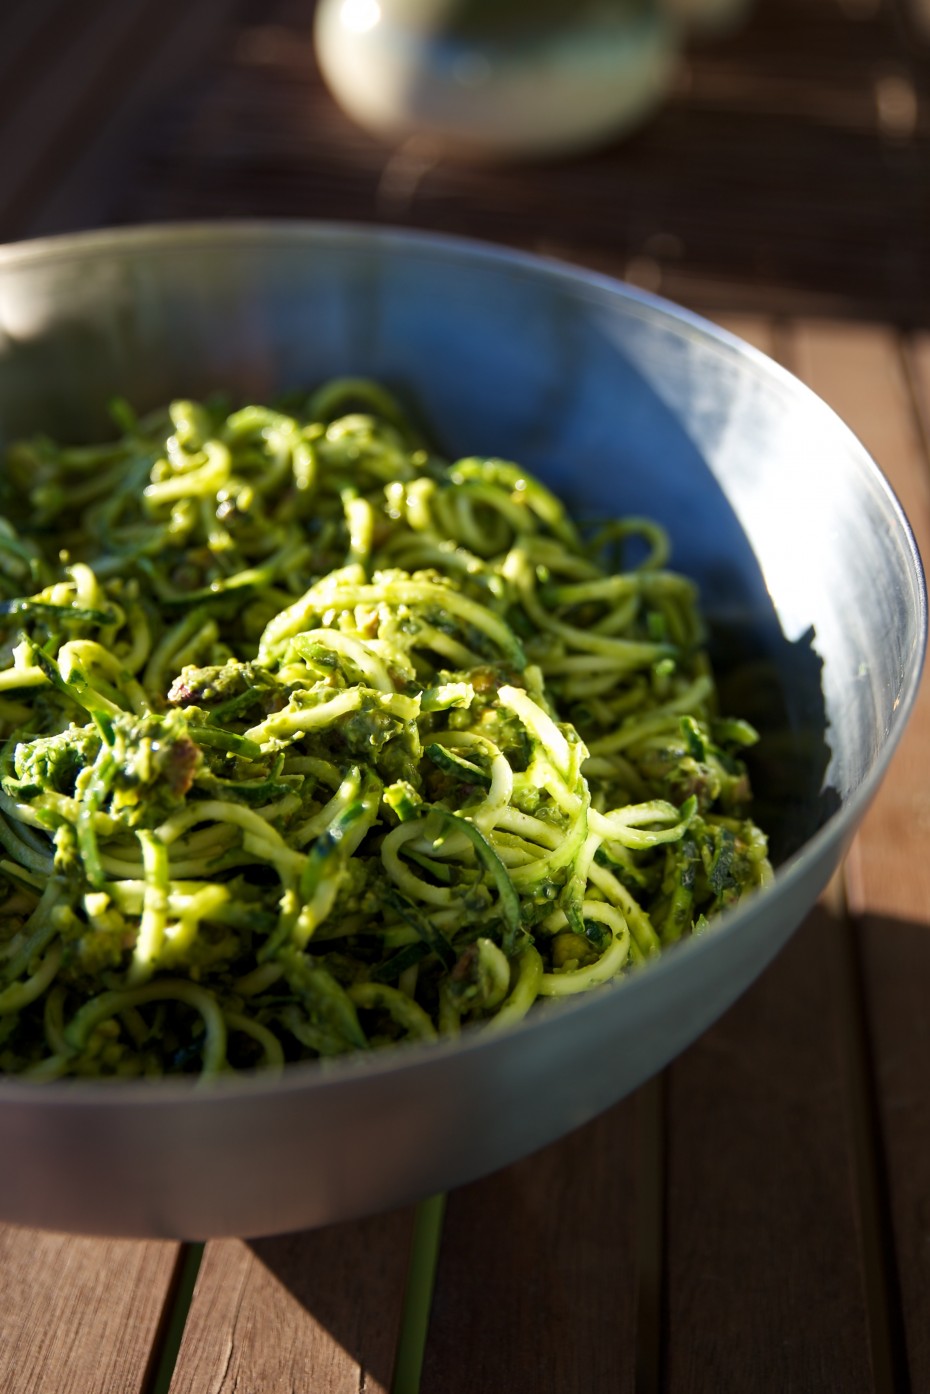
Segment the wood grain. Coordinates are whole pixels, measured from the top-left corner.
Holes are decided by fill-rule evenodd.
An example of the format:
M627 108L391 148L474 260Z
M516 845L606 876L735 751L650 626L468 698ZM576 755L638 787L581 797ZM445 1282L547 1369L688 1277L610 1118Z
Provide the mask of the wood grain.
M7 0L0 12L0 121L11 110L28 90L37 68L43 66L50 42L59 31L68 0Z
M172 1281L179 1246L165 1242L103 1241L0 1226L0 1389L22 1394L143 1394L152 1369L153 1351Z
M904 1331L910 1387L914 1394L930 1388L930 1327L927 1316L930 1291L930 1116L927 1081L930 1076L930 1015L926 1009L930 989L930 926L925 915L915 922L869 914L861 922L860 931L875 1075L877 1110L881 1122L883 1178L888 1188L888 1204L892 1220L895 1269L893 1290Z
M171 1394L230 1394L251 1391L262 1394L291 1394L295 1390L312 1390L314 1394L387 1394L391 1380L412 1228L412 1212L403 1211L350 1225L248 1242L236 1240L211 1241L206 1247L171 1387Z
M908 515L924 555L930 555L930 478L926 469L921 434L897 334L884 327L828 323L806 323L791 330L788 339L791 366L856 432L886 475ZM915 856L914 834L930 827L930 793L925 776L930 748L930 687L923 685L910 723L848 861L848 895L851 912L877 914L905 921L925 919L930 901L930 859Z
M846 862L847 901L859 923L862 972L873 1056L875 1117L882 1124L877 1166L893 1228L892 1270L888 1276L892 1303L901 1308L913 1389L930 1385L930 1339L925 1314L930 1281L930 1151L926 1110L919 1106L930 1069L930 1031L925 1005L930 988L930 867L917 850L921 833L930 823L925 773L930 763L930 692L924 681L908 731ZM924 556L930 554L930 484L925 447L930 419L930 356L925 338L903 355L897 335L872 327L810 323L796 329L789 340L795 367L853 427L881 465L907 512ZM924 416L914 415L913 385Z
M99 0L91 6L60 6L36 54L24 53L24 59L32 57L32 66L23 73L19 100L6 106L0 128L2 158L0 190L0 215L5 236L17 236L24 211L41 186L49 184L62 168L64 151L74 147L82 112L93 102L97 91L106 89L108 63L131 32L143 7L143 0Z
M910 1387L915 1391L930 1387L930 1328L927 1321L927 1295L930 1290L930 1118L926 1105L930 1060L930 912L930 865L921 850L930 815L926 778L930 763L930 690L924 680L910 725L848 859L848 898L859 925L864 990L873 1057L876 1113L881 1125L880 1167L893 1229L895 1297L901 1306ZM904 351L894 335L876 328L821 325L799 328L794 337L798 363L804 378L838 410L873 452L905 508L924 556L930 555L930 477L926 449L930 424L930 348L925 337Z
M199 0L193 5L186 0L130 0L135 20L122 45L109 51L107 64L94 85L94 100L82 103L73 115L78 130L61 134L57 143L57 165L28 187L27 195L15 210L15 235L29 237L98 225L101 211L112 203L113 192L123 186L126 162L144 134L146 116L161 101L170 101L172 92L196 84L198 71L228 35L241 0Z
M420 1394L593 1394L593 1390L624 1394L634 1389L637 1339L637 1126L635 1101L628 1101L530 1159L449 1195Z
M34 0L31 5L4 6L0 15L0 214L0 237L7 239L63 230L83 222L98 223L100 210L121 182L115 178L120 152L145 104L185 78L223 20L228 20L237 0L201 0L193 7L180 0L87 0L78 6L58 0ZM99 166L107 159L108 180Z
M853 1394L873 1390L864 1279L846 1110L844 1068L836 1010L836 925L822 909L813 914L755 986L670 1069L668 1103L667 1279L666 1390L671 1394L745 1394L783 1394L783 1390Z
M843 1015L842 928L825 906L818 909L751 991L670 1069L668 1091L667 1287L665 1388L675 1394L697 1391L873 1390L867 1291L849 1116L848 1071ZM727 329L769 354L782 354L783 336L768 319L716 316Z

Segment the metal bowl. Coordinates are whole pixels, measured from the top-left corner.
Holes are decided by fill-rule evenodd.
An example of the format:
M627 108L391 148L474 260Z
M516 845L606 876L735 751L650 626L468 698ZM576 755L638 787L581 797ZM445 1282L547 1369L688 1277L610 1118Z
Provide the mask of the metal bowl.
M647 513L672 532L674 564L699 579L729 707L755 720L764 732L753 774L778 863L774 886L622 983L533 1015L511 1033L406 1048L192 1088L183 1082L0 1082L0 1217L61 1230L145 1236L256 1235L318 1225L405 1203L509 1163L590 1118L655 1073L723 1012L782 946L826 882L878 785L913 704L925 645L926 604L919 558L902 511L866 451L827 407L766 357L686 312L596 275L502 250L433 236L328 225L224 224L105 232L23 244L0 250L0 431L5 439L34 430L88 438L105 428L104 404L117 392L142 407L219 388L259 398L342 374L370 374L391 383L418 406L447 452L507 455L542 473L582 514Z

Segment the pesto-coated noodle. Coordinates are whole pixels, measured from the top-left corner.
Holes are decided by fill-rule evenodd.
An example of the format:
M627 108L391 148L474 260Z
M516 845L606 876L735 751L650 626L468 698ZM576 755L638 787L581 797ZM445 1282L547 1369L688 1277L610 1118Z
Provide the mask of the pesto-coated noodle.
M747 723L719 716L693 584L668 569L668 540L656 523L635 517L583 536L556 497L517 464L474 457L450 465L433 456L382 386L357 380L328 383L297 410L178 402L139 421L124 402L113 407L123 439L100 447L66 447L39 437L8 451L0 558L0 1069L40 1079L279 1068L287 1062L517 1022L539 999L591 990L619 977L770 878L765 837L749 817L750 789L740 752L756 739Z

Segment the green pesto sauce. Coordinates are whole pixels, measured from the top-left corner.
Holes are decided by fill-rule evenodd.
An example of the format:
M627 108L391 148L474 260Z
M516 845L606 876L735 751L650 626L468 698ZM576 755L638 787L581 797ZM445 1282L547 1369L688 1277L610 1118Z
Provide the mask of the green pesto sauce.
M35 1077L218 1074L517 1022L540 997L588 991L618 979L770 879L765 836L751 819L751 790L740 752L757 738L745 721L718 712L694 585L667 568L667 539L654 523L621 519L582 536L558 499L517 464L491 459L439 460L379 385L339 380L287 408L179 402L139 420L125 402L114 407L122 439L96 447L23 440L7 452L0 532L0 1069Z

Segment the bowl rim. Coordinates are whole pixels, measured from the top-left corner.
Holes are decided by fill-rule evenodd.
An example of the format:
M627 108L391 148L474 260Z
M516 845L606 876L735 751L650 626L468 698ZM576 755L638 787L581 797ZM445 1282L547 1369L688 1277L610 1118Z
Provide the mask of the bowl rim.
M720 915L709 932L679 941L634 974L528 1015L499 1034L466 1027L461 1036L429 1042L404 1042L367 1053L355 1052L323 1061L294 1062L280 1071L259 1070L202 1081L190 1078L24 1080L20 1075L0 1075L0 1104L29 1108L68 1104L80 1108L171 1107L236 1101L257 1095L265 1099L326 1091L379 1077L440 1069L449 1058L480 1054L518 1036L529 1040L554 1020L568 1018L607 1002L613 994L633 991L646 976L656 985L669 976L687 974L691 960L715 952L713 945L739 935L762 899L786 898L792 886L804 880L832 844L841 844L857 825L883 779L913 709L919 689L928 646L928 600L925 573L912 528L892 486L869 451L835 410L785 367L732 332L662 296L575 263L481 239L393 225L322 219L235 218L220 220L171 221L57 234L0 245L0 275L21 267L124 252L187 250L219 243L226 247L288 243L308 250L331 243L402 250L484 264L622 300L642 318L660 317L670 329L702 340L728 356L751 364L756 371L817 411L847 445L888 502L912 570L910 577L917 602L917 643L903 676L892 727L863 783L796 851L775 869L774 882Z

